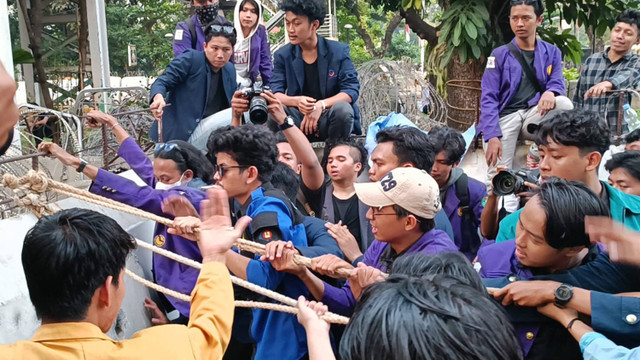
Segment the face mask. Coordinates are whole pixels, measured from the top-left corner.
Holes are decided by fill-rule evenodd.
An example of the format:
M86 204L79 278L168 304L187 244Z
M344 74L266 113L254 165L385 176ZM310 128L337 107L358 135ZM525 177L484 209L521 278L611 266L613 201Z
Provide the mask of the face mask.
M7 139L5 144L0 147L0 156L4 155L11 145L13 140L14 132L13 127L9 132Z
M197 16L200 23L203 28L214 20L215 20L218 14L218 10L219 6L217 2L213 5L203 6L195 6L195 11Z
M169 184L161 182L158 181L155 185L155 189L158 190L168 190L175 187L180 186L182 186L182 181L184 174L185 173L183 173L180 179L175 183Z

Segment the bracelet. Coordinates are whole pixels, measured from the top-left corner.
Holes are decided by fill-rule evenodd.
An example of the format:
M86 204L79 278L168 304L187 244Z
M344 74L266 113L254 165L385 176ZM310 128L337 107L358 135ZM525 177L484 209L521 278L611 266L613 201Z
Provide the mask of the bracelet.
M324 100L321 100L318 102L322 103L322 109L323 111L326 110L326 105Z
M571 330L572 327L575 322L580 320L580 319L576 317L577 318L572 319L568 324L566 328L568 329L566 330Z
M117 121L115 124L111 126L110 130L113 131L114 128L118 126L120 126L120 125Z

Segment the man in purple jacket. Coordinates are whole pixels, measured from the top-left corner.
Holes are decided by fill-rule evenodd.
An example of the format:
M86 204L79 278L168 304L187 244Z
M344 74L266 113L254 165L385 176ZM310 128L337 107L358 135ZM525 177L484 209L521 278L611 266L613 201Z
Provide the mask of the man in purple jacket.
M536 30L542 21L543 6L541 0L511 0L510 26L516 37L508 44L495 48L488 60L481 84L482 92L480 105L481 113L476 129L477 134L484 138L487 164L490 168L486 182L490 183L496 172L496 165L504 165L512 169L518 138L521 132L525 139L532 140L535 125L550 117L552 110L568 110L573 108L571 101L565 96L566 92L562 70L562 52L555 46L536 38Z
M185 21L178 23L175 30L173 44L174 56L177 57L189 49L200 51L204 50L203 44L205 42L204 27L210 23L218 17L219 0L191 0L190 3L196 14L191 16Z
M457 249L447 234L434 228L435 224L433 218L441 208L438 185L428 173L416 168L402 167L393 170L385 175L379 182L371 183L355 184L356 194L361 201L371 207L367 213L375 239L364 255L364 259L352 273L344 287L336 288L324 282L308 269L293 263L293 249L284 249L282 255L270 261L276 270L289 272L298 276L305 284L313 296L328 306L330 311L349 316L353 311L356 301L364 287L381 279L381 272L387 272L398 257L410 253L418 253L433 254L446 251L456 251ZM312 269L318 273L335 277L337 269L355 269L351 264L343 260L337 261L333 255L327 255L313 259Z

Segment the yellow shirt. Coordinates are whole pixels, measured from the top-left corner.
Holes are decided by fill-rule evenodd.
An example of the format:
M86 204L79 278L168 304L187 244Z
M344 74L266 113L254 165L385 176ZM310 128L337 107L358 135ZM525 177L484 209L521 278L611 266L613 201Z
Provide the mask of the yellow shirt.
M0 345L0 359L45 359L49 360L76 359L150 359L154 360L167 359L221 359L230 340L234 309L234 299L232 286L227 268L221 263L205 263L201 271L197 283L192 293L191 314L188 326L180 325L165 325L152 327L138 332L130 339L122 341L115 341L108 337L95 325L87 322L54 323L41 326L30 341L23 341L10 345Z

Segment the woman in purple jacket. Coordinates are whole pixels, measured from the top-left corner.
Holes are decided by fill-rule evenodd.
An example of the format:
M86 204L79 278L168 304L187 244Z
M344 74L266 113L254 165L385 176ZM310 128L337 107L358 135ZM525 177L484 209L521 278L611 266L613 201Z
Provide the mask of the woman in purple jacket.
M197 188L213 182L213 167L202 153L184 141L176 141L156 145L155 158L153 164L144 152L122 127L113 116L97 111L92 111L86 115L90 127L98 128L104 125L111 129L120 145L118 155L126 161L145 185L139 185L131 180L88 164L83 160L68 153L58 145L48 142L41 143L37 150L50 153L66 165L71 166L94 181L88 190L94 193L160 216L174 218L172 214L163 212L162 203L169 197L179 195L189 200L198 212L200 203L205 197L205 193ZM199 270L184 266L170 259L154 254L153 259L153 270L156 283L184 294L190 294L198 278ZM202 258L196 243L168 233L166 226L157 223L154 234L154 245L200 262ZM189 315L190 303L168 297L168 301L180 314L179 322L185 322ZM166 321L163 313L149 300L147 304L152 310L154 324Z
M253 82L260 76L264 85L268 85L272 75L273 68L269 42L267 33L265 27L260 24L262 17L262 5L259 0L243 0L236 3L234 14L234 25L238 35L236 44L234 47L234 64L236 68L237 78L240 88L250 87Z

